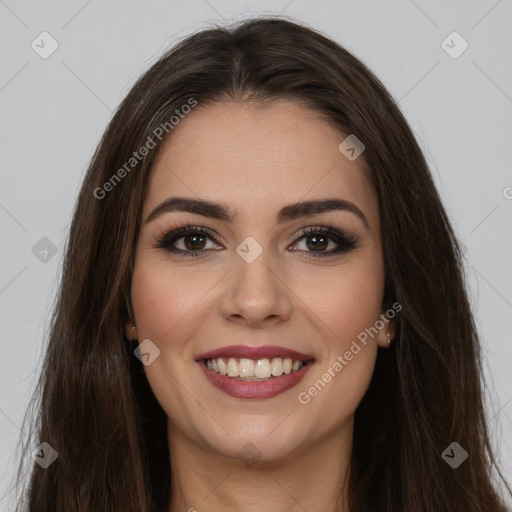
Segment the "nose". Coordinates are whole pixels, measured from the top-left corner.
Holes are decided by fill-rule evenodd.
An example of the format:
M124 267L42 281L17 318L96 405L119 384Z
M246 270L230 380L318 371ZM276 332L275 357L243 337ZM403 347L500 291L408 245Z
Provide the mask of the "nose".
M255 260L249 263L237 254L234 258L232 270L224 281L224 287L221 305L221 313L227 320L256 328L260 328L288 320L291 315L293 304L292 299L293 293L285 282L286 270L271 261L270 252L264 250Z

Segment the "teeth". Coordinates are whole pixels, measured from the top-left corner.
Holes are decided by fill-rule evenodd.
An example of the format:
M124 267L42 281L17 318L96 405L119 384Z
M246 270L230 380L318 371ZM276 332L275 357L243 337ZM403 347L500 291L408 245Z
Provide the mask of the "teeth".
M239 359L233 358L226 359L222 358L208 359L206 362L207 368L222 375L227 375L238 380L256 381L261 380L266 380L296 371L303 367L305 363L300 360L293 360L290 358L279 358L254 360L243 358Z
M227 366L223 359L219 358L217 359L216 359L219 369L220 374L223 375L227 375Z
M278 376L282 375L283 371L283 360L280 358L276 358L272 360L271 370L271 374L274 376ZM297 368L298 370L298 366L297 364ZM296 363L300 364L299 362Z
M257 360L254 371L254 376L260 378L267 378L271 376L271 365L269 360L267 359L260 359L262 360Z
M227 365L227 375L231 377L237 377L239 374L239 366L233 358L230 358Z
M252 377L254 376L255 364L253 360L243 358L240 360L239 367L239 376L242 377Z

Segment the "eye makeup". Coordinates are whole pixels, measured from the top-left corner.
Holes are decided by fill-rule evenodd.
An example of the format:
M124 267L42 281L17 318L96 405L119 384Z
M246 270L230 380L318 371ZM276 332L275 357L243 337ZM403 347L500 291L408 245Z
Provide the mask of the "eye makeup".
M212 230L203 226L192 225L188 223L184 225L177 225L162 231L157 238L157 243L155 247L183 257L202 257L208 253L220 249L204 249L208 239L214 243L221 246L220 237ZM308 226L300 230L296 236L295 241L290 247L294 246L301 241L312 241L313 245L320 249L325 245L329 246L332 241L337 246L328 252L309 250L292 249L292 251L304 253L304 257L313 258L331 257L357 248L357 238L352 235L348 235L328 222L322 225ZM193 244L181 244L184 248L175 247L180 240L187 240Z

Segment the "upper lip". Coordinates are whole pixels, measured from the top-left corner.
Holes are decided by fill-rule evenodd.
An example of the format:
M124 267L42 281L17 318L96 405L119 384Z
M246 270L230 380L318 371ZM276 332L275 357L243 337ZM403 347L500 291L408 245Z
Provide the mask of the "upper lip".
M196 356L195 361L225 357L242 358L257 360L259 359L286 358L290 358L294 360L308 361L313 359L313 356L282 347L273 345L268 345L257 347L242 345L232 345L219 348Z

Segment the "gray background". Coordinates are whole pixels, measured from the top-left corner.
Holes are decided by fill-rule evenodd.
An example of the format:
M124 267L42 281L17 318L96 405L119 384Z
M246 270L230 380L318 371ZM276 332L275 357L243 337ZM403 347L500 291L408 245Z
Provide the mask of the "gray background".
M512 203L511 146L512 118L512 4L511 0L453 1L289 1L238 2L217 0L180 2L133 1L29 2L0 0L1 75L0 80L0 129L1 159L0 218L2 239L0 285L1 334L0 407L0 496L4 495L13 475L14 447L21 433L20 425L40 367L41 349L60 273L63 243L71 220L72 208L87 164L112 113L135 80L169 45L186 35L213 22L229 22L260 14L284 14L302 21L334 38L366 63L397 98L426 155L457 234L467 250L465 255L477 325L482 336L488 391L489 427L508 481L512 482L512 345L510 334L512 327L512 234L511 223ZM44 60L30 46L46 30L60 45L53 54ZM456 30L470 46L457 58L452 58L442 47L443 39ZM58 248L42 262L31 250L45 236ZM460 41L447 39L453 53L462 48ZM1 502L0 510L11 510L6 502Z

